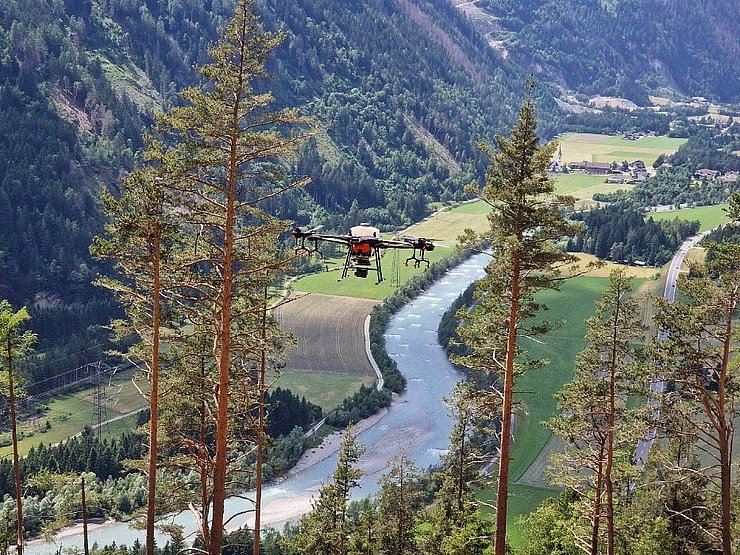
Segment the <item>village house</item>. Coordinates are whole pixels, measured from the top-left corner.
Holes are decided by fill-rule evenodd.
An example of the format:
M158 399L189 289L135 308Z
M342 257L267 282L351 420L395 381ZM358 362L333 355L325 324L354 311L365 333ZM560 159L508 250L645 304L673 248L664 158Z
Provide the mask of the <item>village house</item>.
M740 176L740 173L734 171L730 171L725 174L718 177L717 180L718 182L726 184L731 184L736 182Z
M610 173L611 169L610 163L600 162L587 162L585 166L585 172L596 175L605 175Z
M701 168L694 172L694 177L697 179L704 180L713 179L717 176L719 172L715 170L705 168Z

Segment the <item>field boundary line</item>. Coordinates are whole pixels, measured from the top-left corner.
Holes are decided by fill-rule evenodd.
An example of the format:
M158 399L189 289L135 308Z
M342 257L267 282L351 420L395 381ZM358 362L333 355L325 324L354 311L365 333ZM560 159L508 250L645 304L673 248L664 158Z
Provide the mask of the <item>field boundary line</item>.
M369 314L365 319L364 324L364 339L366 355L377 376L378 381L376 387L377 391L382 391L384 384L384 378L371 352L370 333L369 329L371 317Z

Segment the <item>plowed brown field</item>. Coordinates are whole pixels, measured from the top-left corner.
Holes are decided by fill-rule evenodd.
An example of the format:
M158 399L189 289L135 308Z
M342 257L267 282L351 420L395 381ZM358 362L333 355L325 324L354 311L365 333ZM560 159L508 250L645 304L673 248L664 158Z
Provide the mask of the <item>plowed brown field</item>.
M365 354L364 337L364 321L378 301L313 293L288 302L278 309L277 316L281 326L291 332L298 341L298 346L291 350L286 361L286 370L302 372L338 374L374 378L375 374Z

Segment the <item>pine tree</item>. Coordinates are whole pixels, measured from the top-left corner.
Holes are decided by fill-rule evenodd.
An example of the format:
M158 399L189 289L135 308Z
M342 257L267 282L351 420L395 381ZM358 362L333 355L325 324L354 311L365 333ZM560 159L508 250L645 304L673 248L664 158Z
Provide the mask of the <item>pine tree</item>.
M459 331L464 343L471 347L472 354L460 360L468 366L500 375L501 390L493 395L501 397L501 423L496 518L495 555L504 555L505 551L509 464L515 378L524 368L518 360L517 338L522 334L532 335L544 331L544 325L526 327L528 318L543 308L532 299L537 290L556 286L559 280L557 265L573 260L553 245L554 241L574 235L579 227L568 222L562 213L562 208L573 204L571 197L553 197L554 184L547 176L546 172L556 147L554 142L541 147L536 132L535 106L529 96L521 107L517 123L509 138L496 136L497 151L485 143L479 146L491 160L484 187L470 189L490 206L489 221L491 225L490 237L493 255L485 276L476 287L477 303L466 326ZM473 239L473 233L468 230L463 240Z
M0 305L0 356L3 360L3 365L7 371L7 381L3 388L8 401L11 424L11 433L17 516L17 539L16 547L18 555L22 555L24 539L23 528L23 518L22 487L18 447L17 424L16 388L14 370L14 363L20 358L26 355L37 338L35 334L29 331L21 332L21 326L31 318L26 309L22 308L15 313L7 300L1 300Z
M645 435L645 407L629 410L626 405L628 395L647 395L645 367L639 352L633 345L643 341L646 330L640 319L640 308L637 302L629 297L631 290L630 281L622 270L614 270L610 277L610 285L597 305L595 316L588 318L586 338L588 344L577 360L574 380L570 382L557 394L559 415L551 419L548 425L555 435L564 440L565 448L563 455L554 455L554 482L574 490L581 498L591 503L588 515L590 534L583 542L592 555L600 553L602 513L606 512L606 554L613 555L615 547L614 507L615 503L615 482L626 488L630 473L633 446Z
M383 524L380 530L381 545L384 553L399 555L417 552L415 541L417 523L424 505L424 499L419 470L409 458L402 454L392 460L389 471L380 479L381 488L378 499L379 516Z
M171 273L165 269L177 244L179 229L175 222L172 200L161 185L162 178L152 169L142 169L132 173L124 182L118 200L109 194L103 194L103 204L111 221L105 227L106 237L95 237L91 251L95 256L114 260L125 279L103 277L97 280L98 284L113 291L126 307L128 321L116 323L116 331L120 337L134 332L140 340L124 355L147 374L149 384L149 408L148 499L146 517L146 543L147 555L154 554L154 527L157 510L156 499L160 364L160 344L162 329L166 323L163 319L163 298L176 292L176 284Z
M337 465L332 477L332 483L322 486L318 498L313 505L311 512L301 519L298 534L286 540L286 545L296 553L303 555L319 553L323 555L345 555L348 536L347 528L348 504L351 490L356 487L363 473L356 465L363 451L363 447L358 445L350 423L345 432L339 452Z
M478 398L472 381L456 385L449 402L454 423L450 436L449 449L442 457L442 463L438 476L441 483L434 497L434 502L427 515L431 526L423 531L420 538L424 554L448 553L442 549L446 541L454 542L462 541L462 536L475 529L475 537L467 537L464 542L471 553L492 545L487 519L479 511L479 504L475 496L475 490L485 486L487 481L485 469L492 456L484 453L480 445L479 437L495 437L496 433L488 423L481 422L481 418L487 418L491 415L485 406L486 396L482 399Z
M250 444L263 442L263 419L255 422L253 408L263 402L264 384L259 379L280 348L282 334L269 314L265 289L288 262L278 251L278 238L290 225L265 211L266 203L307 181L289 179L285 161L293 157L300 141L310 133L310 122L294 109L271 111L272 94L255 92L255 84L268 76L265 65L269 54L281 43L282 35L264 31L255 13L253 0L238 0L234 16L209 54L212 62L196 69L206 82L182 92L183 105L158 118L157 140L152 140L147 153L163 176L162 186L178 201L180 218L187 237L183 257L176 274L181 286L183 318L189 325L178 340L196 363L175 378L197 385L189 391L190 400L168 395L167 417L173 431L179 430L185 442L192 415L182 410L186 404L197 411L196 442L191 442L191 464L200 474L199 525L207 552L220 552L224 523L224 502L228 489L244 485L233 471ZM259 521L255 528L255 554L259 548Z

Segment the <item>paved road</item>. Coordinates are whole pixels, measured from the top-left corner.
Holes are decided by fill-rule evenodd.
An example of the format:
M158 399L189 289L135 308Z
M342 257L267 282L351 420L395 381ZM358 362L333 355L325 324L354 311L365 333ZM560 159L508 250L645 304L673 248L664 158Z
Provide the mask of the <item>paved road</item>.
M675 299L678 278L683 261L688 251L698 243L708 232L705 232L698 235L690 237L686 239L674 256L669 265L663 296L672 303ZM658 397L665 390L665 382L662 377L656 376L651 380L650 389L652 395L648 402L649 406L653 407L653 417L656 422L660 414L660 405ZM634 460L638 466L643 466L645 462L652 443L656 436L656 428L651 428L648 432L645 438L639 441L635 451ZM659 339L663 340L667 337L665 331L659 331Z

